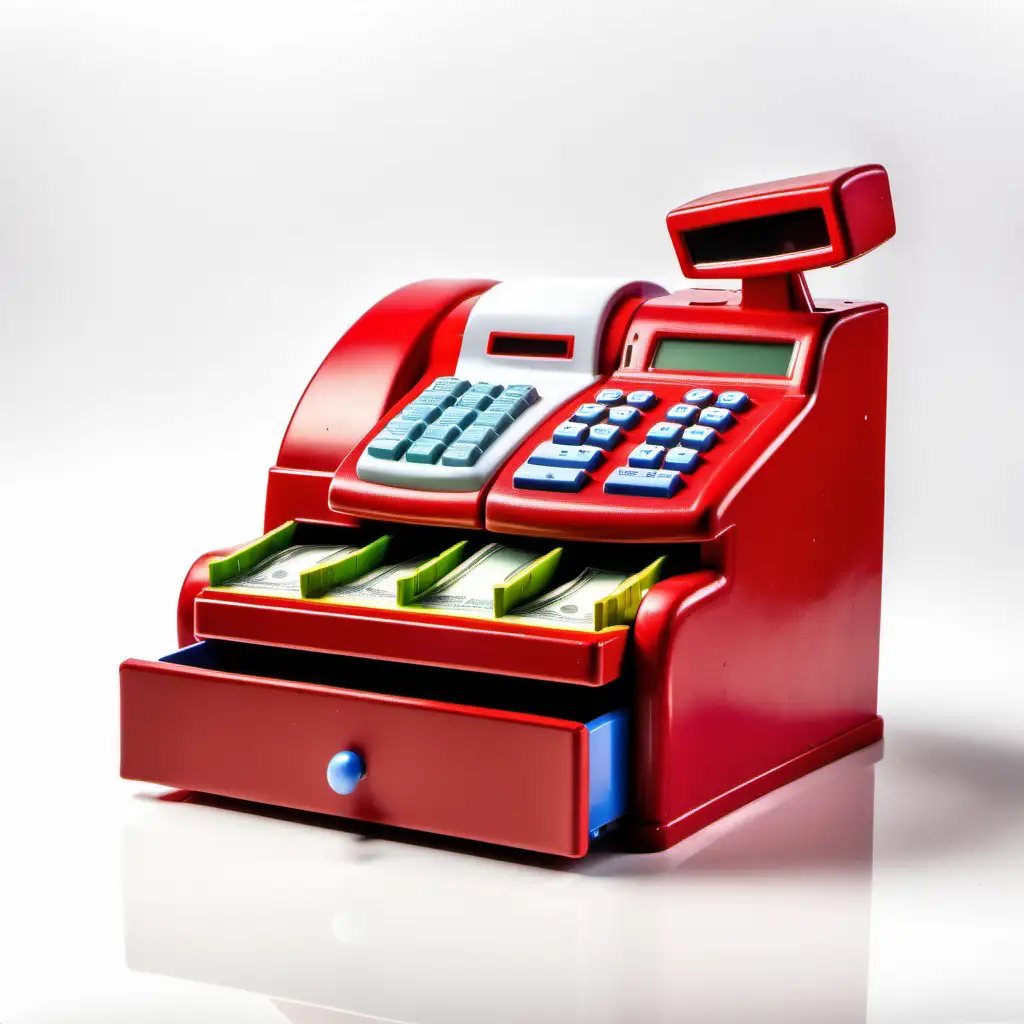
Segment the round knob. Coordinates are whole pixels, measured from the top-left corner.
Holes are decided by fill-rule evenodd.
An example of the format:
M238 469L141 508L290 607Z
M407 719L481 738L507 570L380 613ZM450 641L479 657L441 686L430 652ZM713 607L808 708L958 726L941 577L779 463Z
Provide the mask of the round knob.
M341 795L347 795L352 793L361 779L365 777L366 769L364 760L357 752L346 750L338 753L331 758L327 768L327 780L332 790Z

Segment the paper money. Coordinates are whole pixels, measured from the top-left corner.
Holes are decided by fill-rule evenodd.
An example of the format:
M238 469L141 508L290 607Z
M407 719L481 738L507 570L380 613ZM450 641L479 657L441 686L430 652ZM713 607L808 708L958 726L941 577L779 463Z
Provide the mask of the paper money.
M494 586L507 580L537 559L537 552L517 549L495 543L491 543L472 555L446 576L417 602L417 606L434 611L446 612L477 617L492 618L494 613Z
M397 579L412 572L427 559L425 555L396 563L382 566L349 583L343 584L332 588L324 595L323 600L350 604L379 607L397 607Z
M594 606L597 601L611 594L626 581L628 575L587 567L572 580L532 601L514 608L510 618L545 625L589 630L594 628Z
M246 573L234 578L228 585L232 588L255 590L291 596L299 596L300 590L299 576L301 572L322 562L335 559L345 553L356 550L356 545L295 545L263 560Z

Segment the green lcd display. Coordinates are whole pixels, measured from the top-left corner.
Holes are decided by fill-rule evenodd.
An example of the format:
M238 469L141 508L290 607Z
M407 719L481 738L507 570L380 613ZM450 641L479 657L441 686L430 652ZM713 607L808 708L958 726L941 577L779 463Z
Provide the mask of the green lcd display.
M788 376L795 344L791 343L740 342L732 340L663 338L658 345L652 365L652 369L694 372L763 376Z

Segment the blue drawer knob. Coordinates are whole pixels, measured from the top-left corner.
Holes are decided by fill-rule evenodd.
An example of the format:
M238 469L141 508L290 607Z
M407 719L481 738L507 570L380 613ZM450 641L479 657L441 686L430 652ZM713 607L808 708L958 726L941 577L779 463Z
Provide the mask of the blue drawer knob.
M353 751L346 750L338 753L331 758L327 768L327 780L332 790L341 795L351 794L366 773L365 762L359 754Z

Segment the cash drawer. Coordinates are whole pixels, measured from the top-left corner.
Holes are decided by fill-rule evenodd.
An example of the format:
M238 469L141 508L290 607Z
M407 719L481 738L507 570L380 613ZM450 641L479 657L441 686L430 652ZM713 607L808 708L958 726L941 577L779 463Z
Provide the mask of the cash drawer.
M206 640L155 662L130 660L121 665L122 777L141 781L571 857L583 856L591 838L625 812L628 724L616 686L595 689ZM328 780L328 766L342 753L366 769L348 794L336 792Z

